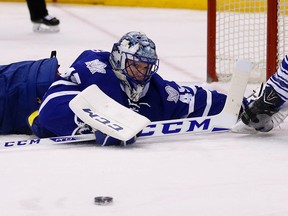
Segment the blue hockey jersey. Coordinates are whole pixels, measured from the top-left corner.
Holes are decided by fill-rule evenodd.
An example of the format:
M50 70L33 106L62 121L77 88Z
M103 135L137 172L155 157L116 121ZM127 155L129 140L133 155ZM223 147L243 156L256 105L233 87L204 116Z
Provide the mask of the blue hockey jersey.
M34 133L40 137L57 136L61 136L74 134L89 133L91 129L81 122L69 108L69 102L79 93L90 85L95 84L106 94L121 104L148 118L152 121L156 121L201 116L205 116L218 114L223 108L227 96L216 91L211 91L198 86L181 86L174 82L162 79L158 74L154 74L143 95L138 102L131 101L121 87L122 81L117 78L109 62L110 52L91 50L86 50L78 57L68 70L61 74L61 77L51 85L44 98L39 110L39 116L37 122L37 127L33 128Z

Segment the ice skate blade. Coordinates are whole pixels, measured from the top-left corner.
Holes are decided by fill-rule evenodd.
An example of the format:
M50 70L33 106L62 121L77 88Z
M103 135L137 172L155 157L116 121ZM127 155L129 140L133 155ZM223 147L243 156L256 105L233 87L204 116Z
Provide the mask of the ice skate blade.
M60 31L60 29L58 25L56 26L48 26L44 24L42 24L34 23L33 28L33 32L40 33L56 33Z

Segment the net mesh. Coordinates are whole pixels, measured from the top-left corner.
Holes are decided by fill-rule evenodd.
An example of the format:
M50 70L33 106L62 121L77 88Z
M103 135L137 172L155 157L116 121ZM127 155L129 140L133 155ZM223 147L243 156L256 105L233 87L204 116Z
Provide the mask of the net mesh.
M253 83L262 82L266 80L266 65L267 33L267 0L217 0L216 19L216 72L219 81L229 81L233 72L234 65L237 60L243 58L247 59L252 63L253 67L249 81ZM288 49L285 37L287 34L287 16L287 0L279 0L278 21L278 54L277 58L281 61Z
M282 62L281 61L286 54L288 54L288 0L281 0L279 4L278 17L278 54L277 59L278 57L278 62Z

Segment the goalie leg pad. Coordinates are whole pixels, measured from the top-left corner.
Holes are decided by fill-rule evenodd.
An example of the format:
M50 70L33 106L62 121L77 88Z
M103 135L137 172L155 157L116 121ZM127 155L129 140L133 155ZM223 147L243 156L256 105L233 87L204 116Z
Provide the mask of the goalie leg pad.
M30 114L39 108L39 104L37 99L41 99L49 87L55 80L58 67L58 62L56 58L49 58L35 61L24 61L12 63L8 65L1 65L0 68L0 134L31 134L31 131L27 123L27 119Z

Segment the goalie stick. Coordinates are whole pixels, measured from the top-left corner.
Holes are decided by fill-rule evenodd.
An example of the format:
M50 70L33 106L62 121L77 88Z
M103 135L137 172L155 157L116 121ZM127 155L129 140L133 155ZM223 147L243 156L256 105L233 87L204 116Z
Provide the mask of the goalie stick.
M48 144L46 145L57 144L63 144L70 143L90 141L95 140L95 135L93 134L85 134L81 135L61 136L60 137L40 138L24 139L14 140L0 141L0 149L10 149L14 147L18 147L31 146L43 145Z
M84 96L76 100L75 107L73 111L81 118L81 116L87 118L88 116L90 126L103 131L103 127L108 132L107 134L115 137L115 134L123 140L123 137L134 137L137 133L140 138L151 137L155 137L171 135L193 133L192 134L217 132L230 130L235 123L236 123L251 69L251 64L245 60L239 60L235 66L235 70L231 82L225 105L223 111L217 115L182 119L160 121L149 123L146 118L123 106L114 101L104 94L99 94L102 101L102 107L95 110L90 101L90 97L92 94L95 101L95 88L98 92L100 90L94 87L84 92ZM25 146L42 144L65 143L81 142L95 140L95 134L87 134L85 135L77 135L48 138L38 139L7 141L1 142L0 148L5 148L6 149L17 146ZM118 112L111 115L111 107L117 110L120 109L120 115ZM118 128L125 128L125 130L120 129ZM76 113L80 110L80 114ZM141 123L137 125L137 121ZM87 102L89 107L87 109ZM133 115L131 119L131 114Z
M203 133L220 132L230 130L234 126L237 121L242 102L247 85L249 76L252 69L251 63L243 59L236 62L235 66L235 70L233 74L225 105L221 113L213 116L205 116L199 117L170 120L153 122L141 131L139 135L141 137L155 137L171 135L191 133L197 134L198 133Z

